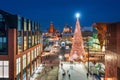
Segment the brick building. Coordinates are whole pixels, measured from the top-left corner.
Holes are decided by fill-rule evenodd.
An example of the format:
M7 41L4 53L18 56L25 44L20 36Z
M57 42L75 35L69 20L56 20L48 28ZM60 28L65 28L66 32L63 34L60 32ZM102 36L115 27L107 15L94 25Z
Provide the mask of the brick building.
M42 42L40 30L40 24L25 18L18 15L14 15L4 11L0 10L0 80L29 80L31 75L32 75L37 68L41 61L39 60L41 60L39 56L41 55L42 47Z
M105 68L106 66L105 73L105 80L120 80L120 75L119 77L120 73L120 57L119 59L120 55L120 34L119 36L120 32L120 22L115 22L117 23L96 23L96 26L93 26L98 29L99 29L98 32L99 34L100 32L101 38L100 36L101 42L102 43L102 42L104 38L105 44L104 44L100 44L103 45L101 46L105 45L106 50L105 53Z

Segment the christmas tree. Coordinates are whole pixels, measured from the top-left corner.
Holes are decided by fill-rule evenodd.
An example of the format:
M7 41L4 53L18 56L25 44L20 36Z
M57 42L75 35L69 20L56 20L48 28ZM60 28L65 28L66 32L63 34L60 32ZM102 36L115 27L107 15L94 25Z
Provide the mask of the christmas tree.
M78 59L82 57L84 56L82 55L86 53L85 52L83 42L81 31L79 20L77 17L76 25L73 38L72 47L70 54L70 60L73 60Z

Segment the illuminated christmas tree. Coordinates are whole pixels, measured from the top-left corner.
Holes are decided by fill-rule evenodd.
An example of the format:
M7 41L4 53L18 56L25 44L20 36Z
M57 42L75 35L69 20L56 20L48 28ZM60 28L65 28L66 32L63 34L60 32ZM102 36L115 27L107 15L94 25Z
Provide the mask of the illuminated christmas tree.
M78 59L83 57L83 55L85 52L83 42L81 31L80 27L79 18L78 20L79 14L77 14L77 18L76 25L73 38L72 47L70 54L70 60Z

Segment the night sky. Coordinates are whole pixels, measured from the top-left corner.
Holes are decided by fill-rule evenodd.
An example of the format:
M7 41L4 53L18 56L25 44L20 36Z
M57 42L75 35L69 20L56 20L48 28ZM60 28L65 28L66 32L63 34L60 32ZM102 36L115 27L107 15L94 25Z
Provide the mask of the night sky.
M81 14L80 23L83 26L93 26L91 25L95 22L116 22L120 21L120 0L1 0L0 3L0 9L3 10L4 10L13 14L18 14L24 17L38 22L42 24L43 30L47 29L49 26L50 22L53 22L55 27L58 29L62 29L62 26L63 28L65 24L72 25L70 26L75 27L75 23L76 19L75 17L75 13L78 12Z

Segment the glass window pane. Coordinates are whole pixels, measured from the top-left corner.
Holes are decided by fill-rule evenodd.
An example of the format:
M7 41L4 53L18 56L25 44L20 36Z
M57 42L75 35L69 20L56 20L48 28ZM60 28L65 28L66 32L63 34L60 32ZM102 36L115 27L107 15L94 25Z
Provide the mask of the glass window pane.
M3 61L0 61L0 66L4 65L3 64Z
M8 61L4 61L4 66L8 66Z
M4 67L4 78L8 78L9 76L9 70L8 66L6 67Z
M0 78L3 77L3 67L0 67Z
M21 30L22 22L21 18L22 17L18 16L18 31L20 31Z
M18 37L18 51L22 51L22 37Z
M27 38L28 37L24 36L24 50L28 49L27 48Z
M27 23L25 18L24 21L24 31L27 31Z

